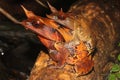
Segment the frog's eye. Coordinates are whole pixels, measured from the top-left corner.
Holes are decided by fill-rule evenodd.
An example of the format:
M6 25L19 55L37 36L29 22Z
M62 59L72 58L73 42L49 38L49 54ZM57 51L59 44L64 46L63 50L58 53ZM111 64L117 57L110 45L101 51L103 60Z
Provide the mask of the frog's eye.
M37 27L41 26L40 25L40 21L33 21L31 22L32 26Z

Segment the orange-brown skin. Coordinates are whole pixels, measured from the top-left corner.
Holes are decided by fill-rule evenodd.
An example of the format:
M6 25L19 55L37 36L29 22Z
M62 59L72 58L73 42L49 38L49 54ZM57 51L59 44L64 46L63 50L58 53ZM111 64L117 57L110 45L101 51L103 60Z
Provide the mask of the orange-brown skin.
M89 55L89 53L85 44L84 41L80 41L77 44L74 38L78 35L74 35L74 19L71 15L70 13L65 13L61 11L58 11L53 7L49 4L49 8L50 7L53 14L49 15L46 16L49 18L45 18L38 16L37 16L32 12L27 10L23 7L24 10L28 18L27 20L22 21L22 25L26 28L36 33L41 42L49 49L49 54L52 59L56 62L57 62L58 66L66 65L65 64L65 63L73 65L73 66L75 70L78 74L82 75L86 74L91 71L94 65L94 63L92 59L91 55ZM57 19L52 18L54 17L57 17Z

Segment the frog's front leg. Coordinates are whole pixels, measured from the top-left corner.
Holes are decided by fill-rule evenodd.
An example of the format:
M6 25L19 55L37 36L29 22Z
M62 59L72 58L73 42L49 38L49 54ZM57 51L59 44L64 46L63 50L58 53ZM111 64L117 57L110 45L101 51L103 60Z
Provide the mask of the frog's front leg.
M50 50L50 54L49 52L51 58L55 61L56 61L58 66L64 66L64 64L65 64L69 54L70 54L68 49L64 47L63 43L59 42L58 42L54 44L54 46L56 50Z

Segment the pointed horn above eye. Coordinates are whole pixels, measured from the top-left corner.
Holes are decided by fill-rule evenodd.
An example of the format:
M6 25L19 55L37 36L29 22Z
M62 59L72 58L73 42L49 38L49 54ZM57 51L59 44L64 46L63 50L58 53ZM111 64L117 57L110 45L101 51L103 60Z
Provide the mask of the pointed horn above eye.
M50 9L52 13L57 13L58 12L56 8L55 8L48 2L47 2Z
M31 18L32 17L36 15L31 11L27 10L22 4L21 6L25 13L27 17L27 18Z

